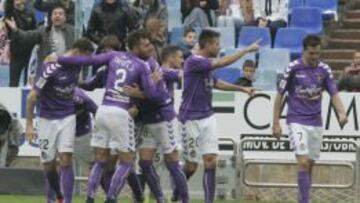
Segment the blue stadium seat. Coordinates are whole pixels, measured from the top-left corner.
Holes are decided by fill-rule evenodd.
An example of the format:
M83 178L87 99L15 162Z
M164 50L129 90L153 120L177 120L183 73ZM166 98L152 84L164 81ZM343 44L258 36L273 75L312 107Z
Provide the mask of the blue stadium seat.
M175 45L182 41L183 37L183 33L184 31L182 27L175 27L171 29L170 40L170 44Z
M9 85L9 66L7 65L0 65L0 87L8 87Z
M299 7L305 6L304 5L304 0L289 0L289 2L288 9L290 14L292 10L293 9Z
M244 26L241 30L239 37L238 46L238 48L242 48L247 46L251 44L256 41L256 40L261 39L261 40L260 44L261 48L271 48L271 42L270 31L268 28L264 28L249 26Z
M180 9L169 7L167 8L168 12L168 30L171 31L173 27L178 27L182 26L181 19L182 16L181 13Z
M45 19L45 12L42 12L35 9L35 15L36 23L39 24L44 23Z
M307 7L300 7L298 8L294 8L291 15L290 27L294 27L301 28L305 29L306 33L309 34L316 34L318 35L322 33L323 28L323 24L321 10L317 8Z
M212 28L207 28L218 32L221 34L220 39L220 43L221 47L225 49L228 48L235 48L235 28L233 27L210 27Z
M322 12L322 16L324 20L330 20L334 19L337 20L337 14L338 0L306 0L305 2L305 6L310 7L314 7L319 8Z
M303 47L302 43L304 38L305 38L306 34L305 30L301 28L281 28L277 30L277 31L275 39L274 48L280 48L289 49L291 56L291 58L296 58L301 55Z
M259 56L258 70L260 71L267 70L273 70L277 72L278 73L282 73L289 64L290 62L290 54L288 49L265 49L260 51Z
M276 91L277 87L278 77L279 74L274 70L263 70L261 71L257 71L255 75L255 81L253 84L254 87L261 90L266 91Z
M256 54L254 53L248 53L242 57L234 63L227 66L227 68L235 68L239 70L242 70L243 63L247 60L251 60L256 61ZM223 49L225 50L221 53L220 54L221 58L223 56L230 55L236 52L238 50L234 48L226 48L228 49Z
M214 71L213 72L213 76L218 79L220 79L230 83L235 83L237 79L241 76L240 70L236 68L220 68L222 69L218 69Z

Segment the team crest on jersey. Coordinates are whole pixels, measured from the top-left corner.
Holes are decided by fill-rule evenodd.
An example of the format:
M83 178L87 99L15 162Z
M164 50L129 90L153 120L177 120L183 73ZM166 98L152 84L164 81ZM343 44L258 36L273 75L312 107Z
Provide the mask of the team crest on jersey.
M319 74L316 75L318 81L321 82L323 80L323 76Z

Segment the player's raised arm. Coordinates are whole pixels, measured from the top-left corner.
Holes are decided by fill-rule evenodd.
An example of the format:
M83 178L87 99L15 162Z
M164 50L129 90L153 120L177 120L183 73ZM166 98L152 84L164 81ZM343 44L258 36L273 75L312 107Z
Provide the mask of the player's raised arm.
M221 58L213 60L211 66L213 69L220 68L224 67L231 64L235 62L241 58L246 54L248 53L255 52L259 49L259 42L262 40L260 39L258 40L244 49L240 50L235 53L231 55L225 56Z
M62 65L69 66L79 66L79 67L83 66L87 66L91 65L94 66L98 66L107 65L112 58L116 55L116 52L114 51L110 52L97 55L83 56L69 56L74 54L70 53L68 53L58 58L58 63ZM73 50L69 51L72 52Z

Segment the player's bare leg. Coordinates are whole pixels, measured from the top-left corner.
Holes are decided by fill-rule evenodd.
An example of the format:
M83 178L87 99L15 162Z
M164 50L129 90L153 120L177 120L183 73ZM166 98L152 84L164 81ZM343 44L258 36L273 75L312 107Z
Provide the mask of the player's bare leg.
M298 176L297 180L298 184L298 202L301 203L309 203L310 196L311 182L311 177L310 173L312 166L310 168L311 162L308 156L309 155L296 155L297 160L298 164Z
M56 192L55 193L56 199L60 202L63 200L63 196L61 192L60 185L60 178L57 169L57 163L54 159L53 161L43 163L43 165L48 183L49 184L49 188L47 189L48 199L50 199L54 198L49 196L50 195L52 196L52 191Z
M141 148L140 151L139 156L140 154L140 159L139 164L143 173L145 179L151 191L154 195L158 203L161 203L165 201L165 200L162 189L160 183L160 179L153 164L153 160L155 156L156 152L156 149L146 148Z
M104 169L109 157L110 153L110 149L106 148L103 148L95 147L95 161L94 165L93 165L89 175L87 191L87 198L86 203L93 203L94 201L95 196L97 187L100 183L101 178L103 174Z
M71 203L72 201L73 190L74 182L74 173L72 165L73 160L72 159L72 153L64 152L63 153L59 153L60 167L60 175L61 184L63 191L64 203Z

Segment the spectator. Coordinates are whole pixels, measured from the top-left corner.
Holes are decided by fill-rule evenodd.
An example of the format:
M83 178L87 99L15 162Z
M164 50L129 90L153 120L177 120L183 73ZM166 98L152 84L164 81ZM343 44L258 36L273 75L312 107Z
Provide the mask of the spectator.
M27 68L32 49L32 46L25 46L18 41L13 36L11 32L9 32L10 40L10 55L11 53L10 62L10 80L9 87L15 87L19 86L19 82L22 70L24 70L24 86L27 82ZM5 19L13 19L18 27L23 30L32 30L36 29L36 21L34 11L32 8L27 7L24 0L7 0L5 3Z
M150 32L150 38L151 42L154 46L155 50L155 56L154 56L159 62L161 52L165 45L166 46L167 45L166 28L165 22L163 20L155 18L149 18L151 19L147 19L145 25L145 29L149 34Z
M195 4L205 12L208 22L209 26L214 26L213 18L212 17L211 12L213 12L219 9L219 4L218 0L181 0L181 4L182 22L184 23L187 16L190 15L193 9L193 5Z
M197 42L197 34L195 30L191 28L189 28L184 30L183 41L178 44L178 46L182 52L185 60L189 55L190 57L191 53L191 52L193 48Z
M243 77L241 77L234 83L237 85L247 87L251 87L253 86L252 83L254 79L254 75L256 70L256 65L254 61L252 60L246 60L243 65L242 70Z
M75 3L71 0L35 0L34 5L35 8L40 11L44 12L48 12L52 10L55 5L59 5L60 4L64 6L66 15L66 23L73 25L74 25L75 21Z
M4 105L0 103L0 168L3 167L9 166L11 163L16 157L19 150L20 141L20 137L23 132L23 128L21 124L18 119L14 118L9 111Z
M141 25L145 26L146 20L150 18L156 18L161 20L164 21L164 22L166 26L166 30L167 30L168 24L168 12L165 4L163 4L161 0L135 0L134 4L133 4L137 9L140 14L141 18Z
M186 16L183 23L183 27L188 28L205 28L211 25L210 24L208 17L206 13L200 6L200 1L198 0L191 0L187 1L186 7L190 13L186 15Z
M278 28L287 26L288 12L288 0L253 0L254 8L254 13L255 17L258 27L269 27L271 32L272 40L274 42L275 35Z
M37 44L39 44L39 48L37 53L38 59L38 63L36 71L36 79L40 71L40 67L45 57L52 53L56 53L58 55L62 55L66 50L70 49L74 41L74 27L66 23L65 7L61 4L57 4L50 10L50 14L49 25L40 27L36 30L24 31L18 28L16 22L12 20L7 19L6 22L12 31L14 36L12 37L15 39L25 47L32 47Z
M343 73L339 80L338 87L339 90L344 90L348 92L360 92L360 50L359 50L354 53L353 60L352 64L348 67L345 68Z
M87 37L97 44L101 41L101 39L108 35L113 35L117 36L120 41L123 42L127 35L127 33L138 28L138 17L135 11L130 5L126 4L121 4L119 0L104 0L99 4L95 5L92 11L90 19L88 23Z
M217 26L221 27L230 26L234 26L235 28L235 36L238 36L241 30L241 27L245 25L254 25L256 24L254 16L253 1L251 0L221 0L220 3L220 15L218 18L218 22ZM239 37L236 37L236 45Z

